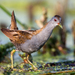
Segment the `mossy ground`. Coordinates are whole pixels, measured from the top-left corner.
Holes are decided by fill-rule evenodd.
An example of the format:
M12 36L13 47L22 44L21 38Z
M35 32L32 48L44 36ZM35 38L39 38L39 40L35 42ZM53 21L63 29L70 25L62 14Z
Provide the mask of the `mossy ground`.
M54 57L53 55L52 57L48 54L50 53L47 53L43 55L39 55L33 56L33 64L39 69L36 71L34 71L29 64L25 64L21 62L22 63L15 62L14 64L14 68L17 70L12 70L11 67L11 63L0 63L0 75L21 75L19 74L24 75L26 75L24 74L29 75L64 75L62 74L69 75L74 75L75 73L75 61L62 61L64 62L59 61L60 58L63 59L65 58L62 56L58 56ZM52 59L57 59L55 61L57 62L53 62Z

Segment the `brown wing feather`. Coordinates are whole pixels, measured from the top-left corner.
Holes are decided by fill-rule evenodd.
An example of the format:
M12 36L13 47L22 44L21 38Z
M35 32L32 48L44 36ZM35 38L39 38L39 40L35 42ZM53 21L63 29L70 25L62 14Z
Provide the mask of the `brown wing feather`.
M15 43L19 44L23 43L27 40L32 38L33 35L30 33L26 31L15 30L11 30L2 28L1 30L8 38L9 36L10 41L11 39L13 43Z

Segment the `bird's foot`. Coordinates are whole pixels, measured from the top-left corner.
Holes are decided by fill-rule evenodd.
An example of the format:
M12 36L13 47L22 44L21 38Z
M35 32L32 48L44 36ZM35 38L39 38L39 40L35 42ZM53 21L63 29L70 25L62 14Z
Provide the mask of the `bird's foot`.
M38 69L35 67L30 67L31 70L37 71Z
M37 72L35 71L39 72L43 71L36 68L33 69L31 66L30 70L33 71Z
M14 68L11 70L15 71L24 72L26 70L22 69L18 69Z

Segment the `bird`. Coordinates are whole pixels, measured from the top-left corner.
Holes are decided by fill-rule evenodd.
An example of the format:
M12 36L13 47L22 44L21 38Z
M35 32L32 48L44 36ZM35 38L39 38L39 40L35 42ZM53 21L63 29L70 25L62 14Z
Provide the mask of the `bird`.
M14 69L13 62L13 54L16 52L14 51L18 51L16 50L24 52L28 54L26 58L28 63L31 65L34 70L38 70L37 69L32 63L32 62L29 61L29 55L34 52L38 51L47 41L51 35L53 30L56 26L60 26L62 29L62 25L60 24L61 22L61 17L58 15L54 15L56 16L52 17L50 21L45 25L41 28L36 30L18 30L18 28L16 25L15 26L13 22L12 22L13 26L11 25L10 29L2 28L1 29L2 32L9 38L11 42L15 45L16 49L11 51L11 68ZM12 20L12 18L10 19Z

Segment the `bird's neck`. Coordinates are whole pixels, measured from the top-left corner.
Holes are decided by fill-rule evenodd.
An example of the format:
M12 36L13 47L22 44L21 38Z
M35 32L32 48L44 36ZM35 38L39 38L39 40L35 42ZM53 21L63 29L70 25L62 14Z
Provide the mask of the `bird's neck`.
M43 38L40 40L44 39L43 40L47 41L50 36L52 32L55 27L51 22L47 22L49 23L43 27L41 32L37 35L39 35L39 38Z

